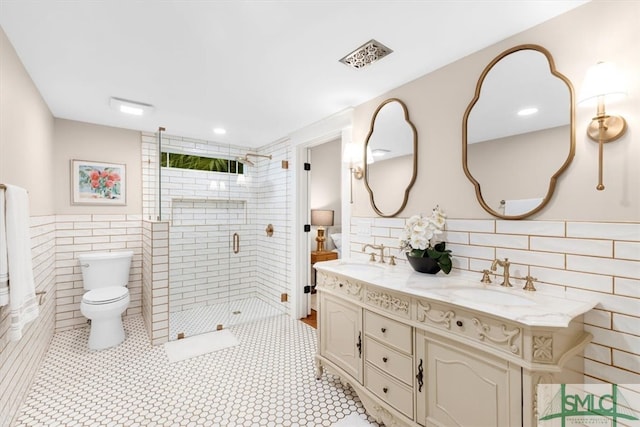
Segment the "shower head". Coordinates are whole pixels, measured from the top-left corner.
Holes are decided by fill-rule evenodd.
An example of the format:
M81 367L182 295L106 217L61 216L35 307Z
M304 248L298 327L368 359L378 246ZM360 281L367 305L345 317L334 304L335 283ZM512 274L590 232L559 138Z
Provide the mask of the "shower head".
M237 161L247 166L255 166L255 164L247 158L247 155L243 156L245 157L237 157Z
M253 153L246 153L244 157L237 157L237 161L249 166L255 166L254 162L249 160L248 157L251 156L265 158L272 159L272 155L264 155Z

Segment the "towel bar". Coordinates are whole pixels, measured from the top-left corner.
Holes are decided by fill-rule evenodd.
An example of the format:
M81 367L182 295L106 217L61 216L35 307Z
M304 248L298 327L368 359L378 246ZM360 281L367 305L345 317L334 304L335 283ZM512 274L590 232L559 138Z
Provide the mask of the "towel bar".
M5 184L1 183L0 184L0 189L2 189L6 190L7 188ZM28 191L27 192L28 194Z

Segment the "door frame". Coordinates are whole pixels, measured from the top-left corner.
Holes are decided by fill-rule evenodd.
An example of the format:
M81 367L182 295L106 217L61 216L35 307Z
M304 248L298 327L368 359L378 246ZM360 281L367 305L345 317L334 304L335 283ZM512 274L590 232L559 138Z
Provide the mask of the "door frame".
M307 161L309 149L314 146L335 140L340 138L342 152L346 143L351 142L352 108L349 108L322 121L309 126L292 134L290 140L293 148L292 153L292 164L295 176L293 182L293 194L291 210L293 214L293 241L290 261L292 266L290 281L290 287L293 305L291 309L291 315L298 319L306 317L310 311L310 294L304 294L304 286L308 285L311 270L310 261L310 247L308 235L303 229L304 225L310 223L309 180L309 173L304 170L303 164ZM348 169L341 167L341 182L343 253L343 259L348 251L348 245L350 229L351 206L349 202Z

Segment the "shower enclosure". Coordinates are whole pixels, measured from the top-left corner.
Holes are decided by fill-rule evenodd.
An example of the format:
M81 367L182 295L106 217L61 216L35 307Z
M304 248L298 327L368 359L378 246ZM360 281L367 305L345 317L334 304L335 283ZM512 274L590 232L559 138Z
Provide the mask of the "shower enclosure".
M289 307L280 301L282 293L287 293L288 221L288 175L275 157L286 158L288 148L282 144L269 145L259 150L165 135L161 132L157 133L156 202L157 220L169 222L169 340L196 335L245 322L250 322L285 313ZM265 230L269 225L276 231L269 236ZM284 270L272 271L279 263Z

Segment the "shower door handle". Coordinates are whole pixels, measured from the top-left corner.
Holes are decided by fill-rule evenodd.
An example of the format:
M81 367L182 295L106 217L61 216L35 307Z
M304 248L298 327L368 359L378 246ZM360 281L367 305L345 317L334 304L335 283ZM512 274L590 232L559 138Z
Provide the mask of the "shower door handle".
M234 233L233 236L233 251L235 254L239 253L240 249L240 237L238 233Z

